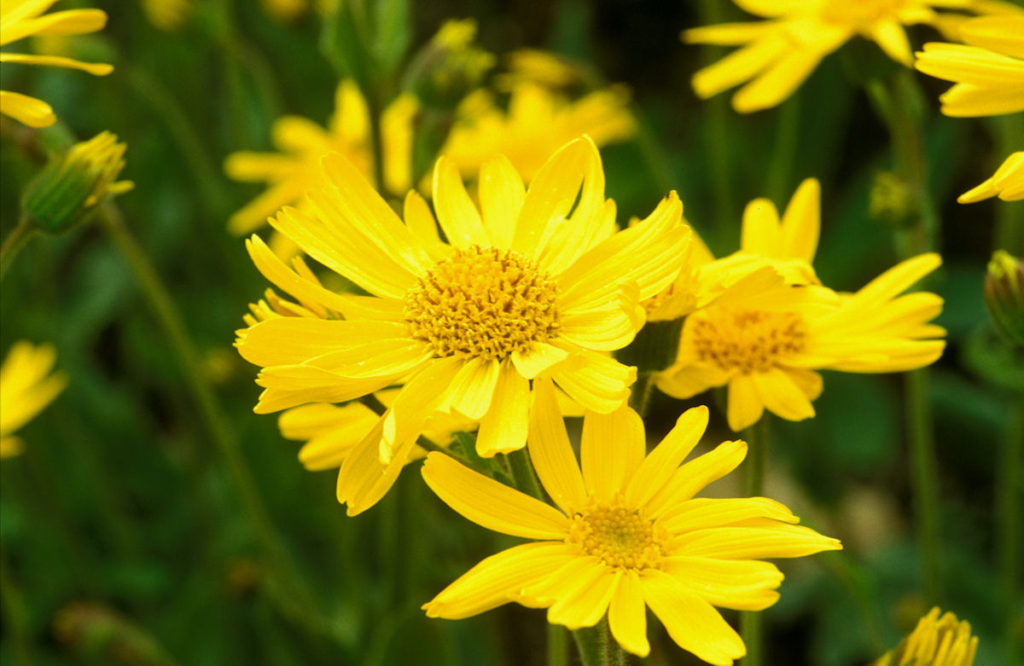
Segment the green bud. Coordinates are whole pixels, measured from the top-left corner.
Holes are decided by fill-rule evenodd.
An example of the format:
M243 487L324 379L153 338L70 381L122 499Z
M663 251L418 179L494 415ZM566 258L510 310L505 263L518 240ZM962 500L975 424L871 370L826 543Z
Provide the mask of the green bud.
M473 44L477 28L475 21L471 19L447 21L433 38L416 54L406 74L405 88L410 90L427 106L443 109L451 109L469 92L479 86L486 74L494 67L496 60L494 55Z
M54 234L65 232L84 220L97 205L109 197L130 190L134 185L129 181L114 182L124 166L125 145L118 142L116 136L108 132L103 132L92 139L74 145L57 159L50 162L27 187L22 198L22 209L35 227Z
M1013 344L1024 345L1024 262L1002 250L997 250L989 263L984 288L985 301L993 324L997 331Z

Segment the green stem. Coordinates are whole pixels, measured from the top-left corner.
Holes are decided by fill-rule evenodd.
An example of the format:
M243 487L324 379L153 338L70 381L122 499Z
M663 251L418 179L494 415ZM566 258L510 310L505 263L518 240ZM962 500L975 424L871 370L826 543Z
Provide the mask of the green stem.
M544 494L536 477L530 461L528 457L526 449L520 449L506 454L516 488L526 493L535 498L543 500Z
M563 626L549 623L547 627L547 666L569 666L567 634L567 630Z
M583 666L624 666L628 663L626 654L611 635L607 618L603 618L596 626L577 629L572 632L578 649Z
M645 417L653 387L654 373L647 372L643 372L638 375L636 383L633 385L629 399L629 406L640 415L641 418Z
M768 428L769 417L765 413L760 420L743 433L748 445L748 453L745 466L745 489L747 497L763 496L765 471L767 459L767 451L769 443ZM745 611L740 614L741 628L740 632L746 647L746 655L742 661L743 666L760 666L763 662L763 615L757 611Z
M1020 619L1017 605L1019 601L1022 551L1021 545L1022 517L1022 480L1021 471L1024 466L1024 395L1019 395L1011 404L1012 412L1008 421L1000 465L997 471L997 512L999 526L998 559L1002 583L1004 630L1005 664L1020 663L1020 642L1016 640Z
M22 594L13 577L5 551L0 547L0 608L4 622L5 629L10 631L14 648L13 653L15 666L30 666L33 662L28 624L27 611Z
M934 434L929 401L929 378L927 372L922 369L907 373L905 380L906 413L912 470L912 478L915 508L918 525L918 542L922 560L925 593L929 604L937 603L941 596L941 539L938 507L937 468L934 448Z
M320 629L320 616L314 605L314 597L298 573L285 550L255 487L252 477L241 453L238 441L228 426L219 402L204 376L196 349L169 294L152 265L125 225L119 209L111 203L104 203L99 212L100 222L132 269L160 326L167 338L172 353L182 369L188 389L197 406L201 422L215 445L235 485L244 510L266 555L282 579L279 600L285 610L297 621L312 629Z
M0 246L0 280L4 276L13 260L26 244L33 234L34 230L27 215L23 215L16 226L10 233Z
M777 202L785 201L789 196L794 165L800 133L800 98L799 94L794 94L780 106L775 139L772 152L772 158L768 172L766 188L770 196Z

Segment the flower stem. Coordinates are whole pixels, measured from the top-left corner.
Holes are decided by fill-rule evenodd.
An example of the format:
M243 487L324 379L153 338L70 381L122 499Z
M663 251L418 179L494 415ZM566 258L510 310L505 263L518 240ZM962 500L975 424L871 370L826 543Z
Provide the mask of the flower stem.
M5 551L0 548L0 608L4 622L5 629L10 631L13 647L14 666L29 666L33 663L30 644L27 611L22 594L13 578Z
M30 223L28 216L23 215L16 226L4 240L0 249L0 279L4 276L13 260L31 237L34 230Z
M568 653L567 635L566 630L563 626L554 624L548 624L547 631L547 666L569 666Z
M526 493L535 498L543 500L544 496L543 492L539 484L525 449L520 449L506 454L516 488Z
M929 603L936 603L941 595L940 530L938 507L937 468L934 450L934 435L929 402L929 376L923 369L907 373L905 380L906 412L912 469L912 477L915 508L917 514L919 547L921 551L925 593Z
M745 466L745 494L750 497L761 496L763 491L769 441L768 432L768 415L764 414L759 421L743 432L748 445L748 454ZM741 662L745 666L761 666L763 650L763 629L762 614L757 611L745 611L740 614L740 632L746 648L746 655Z
M611 635L607 617L605 617L595 626L581 628L573 631L574 638L578 649L583 666L624 666L628 663L626 654Z
M1021 471L1024 466L1024 396L1018 396L1011 403L1011 413L1008 421L1000 465L997 471L997 512L999 526L998 561L1002 582L1004 629L1005 664L1020 663L1020 645L1016 637L1020 623L1020 616L1017 610L1020 590L1022 513L1022 480Z
M278 598L283 610L301 624L315 630L321 630L320 616L314 605L314 596L299 575L283 546L283 542L275 529L255 487L251 474L241 454L238 442L228 425L218 400L204 377L197 352L170 295L143 251L125 225L119 209L109 202L102 205L99 212L100 223L131 267L168 341L171 351L182 368L187 387L197 406L203 426L219 452L236 487L239 498L265 554L281 578Z

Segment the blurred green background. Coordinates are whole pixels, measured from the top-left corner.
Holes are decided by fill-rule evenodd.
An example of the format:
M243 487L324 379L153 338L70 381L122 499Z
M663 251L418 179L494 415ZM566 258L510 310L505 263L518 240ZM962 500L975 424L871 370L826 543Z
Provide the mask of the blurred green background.
M353 519L334 501L334 473L305 473L296 459L297 446L279 437L274 416L254 416L255 372L230 347L247 305L267 286L225 224L229 215L261 190L227 180L220 165L231 151L269 149L270 124L286 112L325 122L332 109L337 74L318 47L323 22L314 10L287 24L270 17L258 2L196 0L194 13L178 32L164 33L147 21L139 3L98 1L56 7L97 6L111 16L106 30L71 41L75 56L115 64L115 73L102 79L71 71L3 66L3 87L45 98L79 140L110 129L129 145L124 177L137 186L118 201L127 223L172 291L286 551L314 595L309 601L269 566L222 460L208 439L178 366L128 265L99 227L86 225L64 236L33 238L0 286L0 351L19 339L54 342L70 385L56 402L21 431L27 450L0 465L0 536L10 578L20 594L4 606L23 619L35 664L399 664L544 664L544 613L511 606L460 622L427 620L418 606L504 541L460 519L428 491L412 468L379 506ZM648 212L669 188L680 192L686 216L718 255L737 248L742 206L761 195L783 206L802 179L815 175L823 184L823 229L816 266L824 284L854 290L897 261L890 227L868 207L877 175L891 166L889 137L857 82L897 70L872 43L852 43L830 58L782 107L746 117L732 112L726 95L701 103L688 86L693 72L721 54L679 42L680 29L744 16L726 0L618 2L477 0L409 4L410 56L448 18L476 18L479 43L499 56L524 46L546 48L586 64L599 80L628 84L642 129L636 139L602 149L610 195L619 205L620 221ZM766 614L769 664L857 664L890 649L927 609L917 562L900 377L827 374L816 419L801 423L774 422L767 494L786 502L811 525L845 542L846 552L787 563L781 601ZM916 74L923 93L931 194L941 209L944 268L927 286L945 297L949 347L931 375L938 447L944 565L942 605L972 623L981 639L978 666L1008 665L1001 642L1007 622L1015 623L1014 640L1024 641L1024 601L1016 599L1016 619L1006 617L996 565L996 471L1005 438L1021 435L1022 367L993 336L980 291L997 224L1021 224L1022 203L955 204L955 196L987 178L1024 133L1021 119L957 120L938 116L936 98L948 85ZM0 232L6 236L17 222L20 192L40 166L29 147L48 139L5 119L0 157ZM652 621L652 664L694 664ZM686 404L657 395L648 434L660 438ZM0 630L0 661L17 664L9 612ZM713 415L711 443L731 437L720 412ZM923 27L911 32L915 47L938 35Z

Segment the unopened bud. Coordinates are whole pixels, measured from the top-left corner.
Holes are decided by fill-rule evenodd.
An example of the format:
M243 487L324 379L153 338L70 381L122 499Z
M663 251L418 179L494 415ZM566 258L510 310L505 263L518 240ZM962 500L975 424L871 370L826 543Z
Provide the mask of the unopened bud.
M486 74L495 66L495 55L474 44L477 27L474 19L448 20L416 56L409 69L408 86L425 105L441 108L453 108L469 92L478 86Z
M920 619L913 632L906 636L899 646L876 661L873 666L931 666L941 664L945 666L971 666L974 660L978 642L978 638L972 635L968 621L959 621L953 613L947 612L940 615L940 608L934 607L929 613Z
M1002 250L997 250L989 263L984 287L985 301L992 321L996 329L1014 345L1024 345L1024 262Z
M51 233L61 233L70 229L85 219L99 203L112 196L130 190L134 185L129 181L115 181L125 164L124 157L125 147L112 133L103 132L92 139L74 145L60 158L49 163L27 187L22 199L22 209L36 227Z

